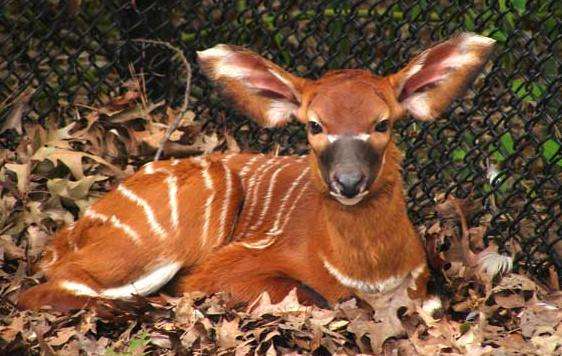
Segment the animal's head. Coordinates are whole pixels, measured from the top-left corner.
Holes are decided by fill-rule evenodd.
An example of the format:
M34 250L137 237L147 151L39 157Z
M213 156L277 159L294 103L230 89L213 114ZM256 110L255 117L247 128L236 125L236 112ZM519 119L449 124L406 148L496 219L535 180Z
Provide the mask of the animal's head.
M461 96L485 63L495 41L489 38L469 33L465 33L429 48L415 57L399 72L385 76L378 76L366 70L341 70L329 72L317 80L308 80L291 74L259 55L240 47L228 45L219 45L198 53L199 63L208 77L221 85L226 93L240 110L262 125L271 127L283 125L294 117L307 126L308 140L315 158L319 174L327 191L344 205L354 205L367 195L379 176L391 138L391 129L397 120L409 114L420 120L431 120L439 116L455 98Z

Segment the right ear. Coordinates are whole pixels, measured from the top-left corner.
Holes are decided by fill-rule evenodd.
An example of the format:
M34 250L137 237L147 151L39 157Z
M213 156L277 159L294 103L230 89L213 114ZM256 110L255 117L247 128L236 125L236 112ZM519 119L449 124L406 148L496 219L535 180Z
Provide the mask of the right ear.
M226 95L233 99L234 103L240 111L246 114L263 126L271 127L283 125L295 115L301 103L302 90L307 81L302 78L297 77L285 71L273 63L258 55L241 47L229 45L220 44L209 49L197 52L199 64L203 71L209 78L222 86Z

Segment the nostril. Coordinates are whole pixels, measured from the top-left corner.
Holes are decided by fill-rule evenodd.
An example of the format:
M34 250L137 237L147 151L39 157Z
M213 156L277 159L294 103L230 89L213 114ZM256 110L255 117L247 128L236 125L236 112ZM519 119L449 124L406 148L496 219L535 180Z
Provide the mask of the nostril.
M362 188L363 190L363 184L365 180L365 175L361 171L357 170L352 170L348 171L344 171L338 172L334 175L334 180L337 187L340 191L340 193L347 197L353 197L359 193Z

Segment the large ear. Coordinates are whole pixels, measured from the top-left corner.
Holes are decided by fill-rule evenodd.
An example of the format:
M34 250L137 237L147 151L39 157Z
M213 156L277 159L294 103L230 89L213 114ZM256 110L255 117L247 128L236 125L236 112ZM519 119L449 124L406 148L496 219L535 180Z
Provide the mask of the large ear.
M203 71L208 77L222 86L226 95L232 98L237 108L262 125L270 127L283 125L295 114L300 105L301 95L306 80L292 75L266 59L250 51L238 46L220 44L212 48L198 52L198 61Z
M496 41L490 38L470 33L463 33L451 39L426 50L414 58L407 66L397 73L389 77L390 83L394 88L396 96L402 107L418 119L425 120L433 119L443 112L454 99L464 94L464 92L484 66Z

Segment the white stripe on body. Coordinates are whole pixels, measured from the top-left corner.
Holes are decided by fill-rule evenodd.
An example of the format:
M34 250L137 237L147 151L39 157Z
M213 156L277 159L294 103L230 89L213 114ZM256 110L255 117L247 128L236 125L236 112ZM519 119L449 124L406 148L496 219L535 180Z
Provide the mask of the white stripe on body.
M248 211L245 215L244 222L247 226L248 225L255 209L256 205L258 191L258 187L259 183L268 170L274 167L274 164L278 162L278 157L273 157L268 159L259 166L252 175L249 180L247 189L245 193L245 199L248 207ZM235 238L239 239L244 235L245 231L241 231L241 233ZM286 158L285 156L280 159Z
M260 166L254 175L253 174L249 181L247 196L251 195L250 206L247 216L250 220L253 216L254 211L257 205L259 190L261 184L265 176L270 170L274 168L280 163L288 157L284 156L279 159L273 158L270 159Z
M132 191L127 188L123 185L119 185L117 189L122 195L142 208L147 218L147 220L152 231L154 233L161 238L166 238L167 234L163 227L159 223L151 207L146 200L141 198Z
M241 242L240 244L244 247L249 249L253 249L262 250L270 246L274 243L276 242L276 238L272 237L271 237L264 239L253 242Z
M225 195L221 211L220 219L220 223L217 236L217 246L228 237L223 235L225 235L225 229L228 212L228 209L230 205L231 200L233 180L231 171L225 163L223 163L223 167L225 171L225 185L226 183L225 191Z
M132 282L119 287L104 289L97 291L85 284L68 280L64 280L59 283L59 287L68 291L77 296L98 297L114 299L123 298L129 298L135 295L145 296L157 291L173 278L181 267L180 262L169 262L158 267L152 271L144 275Z
M261 155L257 155L255 156L246 162L246 164L240 169L239 174L240 177L243 178L248 174L252 166L255 162L257 159L264 157Z
M59 283L59 287L65 290L70 292L75 295L80 296L97 297L100 295L96 291L85 284L72 281L64 280Z
M303 171L296 179L291 185L291 186L283 198L282 198L280 207L278 210L276 218L272 227L268 233L271 234L275 234L279 229L279 225L283 216L286 211L285 210L290 197L293 192L298 186L306 175L310 172L310 167L306 167Z
M173 229L177 231L179 224L179 217L178 194L178 186L177 177L173 173L168 170L164 168L154 168L152 162L151 162L146 165L144 170L146 174L162 173L167 175L165 182L167 186L168 192L168 199L170 207L170 223Z
M344 286L362 291L368 293L386 293L392 291L400 285L409 273L402 276L396 277L390 277L385 280L377 282L372 282L354 279L354 278L346 275L340 271L325 259L323 259L324 266L329 273Z
M122 222L114 215L109 216L95 212L91 207L85 212L84 216L95 220L99 220L105 222L110 222L112 225L114 227L121 230L136 243L140 243L140 235L129 225Z
M279 228L270 230L267 234L274 236L282 234L286 226L290 219L290 217L292 213L296 207L299 201L310 186L312 182L308 181L305 184L302 188L299 193L293 201L292 204L287 212L287 213L283 222Z
M257 230L262 224L266 216L272 201L273 196L273 192L278 176L281 172L284 169L293 163L286 163L275 170L271 177L268 189L265 196L265 201L262 210L258 219L254 225L253 225L248 229L253 230Z
M277 241L277 236L281 234L289 220L290 216L300 200L310 185L310 181L308 181L302 188L287 213L286 218L283 224L279 230L274 231L272 230L267 233L269 237L257 241L247 242L241 242L241 245L249 249L264 249L270 246Z
M202 237L201 244L203 246L205 246L207 242L209 233L211 219L212 209L212 204L215 198L216 193L214 187L213 181L211 176L209 172L209 168L207 167L201 171L204 181L205 188L210 192L205 202L204 220Z
M122 298L127 298L133 295L138 295L145 296L153 293L157 291L173 278L174 275L178 272L181 267L180 262L169 262L158 267L152 271L142 276L135 281L120 287L106 289L101 291L100 296L113 299Z
M168 193L171 215L171 223L174 230L177 230L179 225L179 218L178 195L178 187L177 178L171 174L166 177L166 182L168 189Z

